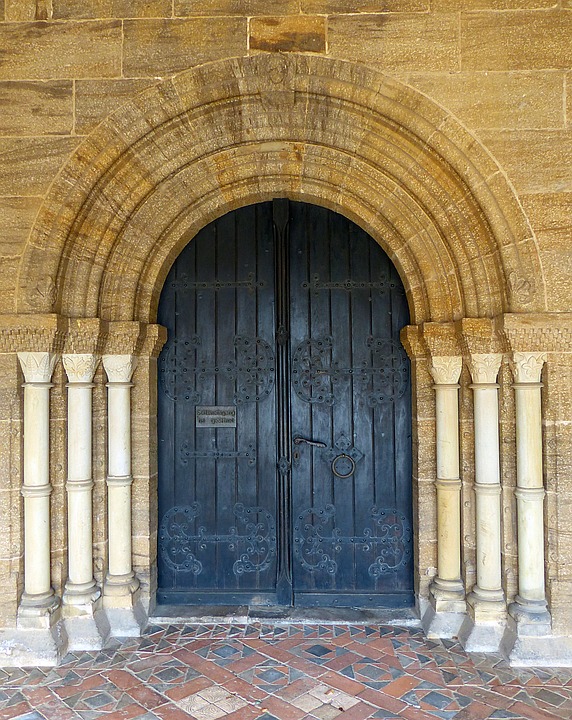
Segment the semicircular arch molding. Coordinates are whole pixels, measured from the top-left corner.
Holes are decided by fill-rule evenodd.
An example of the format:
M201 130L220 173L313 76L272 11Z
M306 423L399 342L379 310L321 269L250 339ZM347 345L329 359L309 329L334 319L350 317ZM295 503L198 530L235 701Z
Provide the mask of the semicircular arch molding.
M535 238L517 199L501 169L487 151L451 114L413 89L363 66L320 57L266 54L221 61L189 70L136 96L99 126L81 145L55 181L39 213L22 262L17 302L19 312L56 312L71 317L100 317L104 319L154 321L161 286L172 262L185 244L209 221L237 207L279 196L324 205L353 219L380 243L397 267L408 293L412 322L442 321L512 312L544 311L545 292ZM44 291L47 284L56 289L53 295Z

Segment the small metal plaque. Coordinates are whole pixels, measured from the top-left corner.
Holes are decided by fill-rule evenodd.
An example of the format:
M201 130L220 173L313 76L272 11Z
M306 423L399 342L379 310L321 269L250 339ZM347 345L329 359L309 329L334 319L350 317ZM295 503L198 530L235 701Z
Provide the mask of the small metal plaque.
M219 427L227 427L236 428L236 406L196 406L196 427L204 427L208 428Z

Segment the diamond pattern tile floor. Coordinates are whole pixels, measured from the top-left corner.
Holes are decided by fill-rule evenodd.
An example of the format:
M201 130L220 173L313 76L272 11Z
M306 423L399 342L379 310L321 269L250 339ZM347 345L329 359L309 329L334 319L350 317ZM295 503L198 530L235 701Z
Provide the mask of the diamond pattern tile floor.
M0 720L96 720L101 717L119 720L216 720L223 717L232 720L362 720L369 718L416 720L566 720L572 719L572 669L511 669L501 657L466 653L457 642L429 640L416 628L381 626L251 623L243 625L151 625L142 638L113 643L102 651L70 653L58 668L0 668Z

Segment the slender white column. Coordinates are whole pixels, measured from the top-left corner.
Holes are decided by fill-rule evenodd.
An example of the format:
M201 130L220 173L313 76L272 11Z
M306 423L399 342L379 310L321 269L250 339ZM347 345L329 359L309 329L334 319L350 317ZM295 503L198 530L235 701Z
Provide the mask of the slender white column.
M513 367L516 411L517 473L517 488L515 492L517 500L518 535L518 594L511 608L511 614L527 614L537 620L542 616L549 620L545 593L544 562L544 496L542 463L541 372L547 355L537 352L515 352L513 356Z
M24 499L24 592L21 600L20 615L37 615L48 612L60 603L51 586L50 557L50 500L51 488L49 472L49 423L50 419L49 392L52 386L51 379L57 358L55 354L48 352L19 352L18 357L25 377L24 392L24 472L22 492Z
M458 383L462 367L462 357L446 357L432 357L430 371L435 382L434 388L436 393L436 450L437 478L435 483L437 495L437 530L438 534L437 565L438 574L433 583L432 592L437 599L450 600L461 599L464 606L464 589L461 579L461 534L459 456Z
M108 473L107 481L108 491L108 531L109 561L108 572L104 586L104 595L131 595L139 585L132 568L131 505L131 412L130 391L132 386L131 379L135 368L136 358L131 355L103 355L103 363L108 379Z
M497 377L502 357L500 354L473 354L470 358L469 366L473 382L471 386L474 392L475 475L477 567L477 583L472 592L473 598L485 603L505 604L502 586L501 561L501 532L499 426Z
M63 604L76 606L91 605L100 595L93 573L92 520L92 428L92 382L99 358L92 354L64 354L62 360L69 381L68 388L68 479L67 483L68 503L68 576L63 597Z

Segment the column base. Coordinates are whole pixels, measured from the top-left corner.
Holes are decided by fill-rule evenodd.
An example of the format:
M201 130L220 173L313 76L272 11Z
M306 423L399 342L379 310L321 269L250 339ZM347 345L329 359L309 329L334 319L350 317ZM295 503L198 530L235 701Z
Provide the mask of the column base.
M68 639L68 649L74 651L90 651L101 650L110 634L109 624L103 611L101 600L97 599L83 604L76 603L63 605L62 609L63 621ZM96 587L98 594L99 598L99 591Z
M110 577L105 581L102 604L109 627L109 635L113 637L139 637L147 621L147 614L141 600L141 592L139 588L139 581L132 575L130 582L121 584L110 582Z
M422 626L428 638L456 638L467 613L464 588L461 581L452 581L436 578L431 585L427 608L422 617Z
M572 638L552 635L551 628L550 616L547 612L534 618L530 616L526 617L520 610L515 618L510 606L506 630L501 645L501 651L512 667L572 667Z
M77 606L83 608L90 606L100 597L101 591L94 580L84 583L74 583L70 581L66 582L65 588L62 598L62 604L65 606Z
M484 590L477 587L467 597L467 614L459 631L458 637L465 650L469 652L498 652L506 629L507 610L502 591L496 591Z
M0 666L15 666L19 667L32 666L52 667L57 665L68 651L67 636L62 622L58 597L51 593L40 596L27 595L23 596L18 612L16 628L0 630Z
M128 597L133 595L138 589L140 584L134 572L132 570L131 572L123 575L114 575L108 574L106 577L103 588L103 594L104 598L111 597L119 597L123 596Z
M56 623L59 619L60 599L52 590L46 593L38 594L33 594L23 593L18 610L17 619L17 628L24 630L50 630Z

